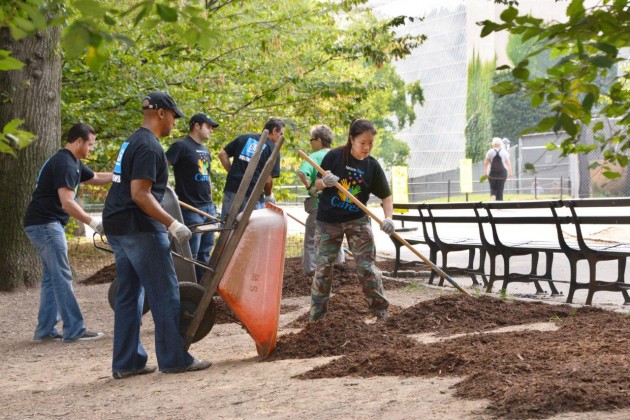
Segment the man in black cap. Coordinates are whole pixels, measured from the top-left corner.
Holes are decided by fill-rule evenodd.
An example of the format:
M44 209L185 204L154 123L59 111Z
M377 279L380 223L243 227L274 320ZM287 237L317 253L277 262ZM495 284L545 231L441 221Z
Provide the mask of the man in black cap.
M191 239L191 232L185 225L177 221L160 206L168 181L168 166L167 159L158 138L168 136L174 126L175 118L185 117L173 99L166 92L154 92L143 98L144 123L121 145L114 168L113 183L106 199L103 217L105 234L114 252L119 286L116 296L112 372L115 380L155 372L156 366L147 365L148 356L140 340L141 319L145 292L155 325L155 349L159 370L166 373L174 373L206 369L212 363L196 359L185 350L184 342L179 332L180 304L179 290L166 229L180 244Z
M179 200L205 213L216 216L216 210L212 200L211 189L211 154L205 143L214 131L212 130L220 125L210 118L206 113L194 114L189 123L189 134L171 145L166 153L169 164L173 165L175 180L175 191L178 196ZM194 233L189 242L193 259L205 264L209 263L209 256L214 243L214 231L204 233ZM195 225L214 222L213 220L188 209L182 208L184 223L190 228ZM196 266L197 282L203 275L203 268Z

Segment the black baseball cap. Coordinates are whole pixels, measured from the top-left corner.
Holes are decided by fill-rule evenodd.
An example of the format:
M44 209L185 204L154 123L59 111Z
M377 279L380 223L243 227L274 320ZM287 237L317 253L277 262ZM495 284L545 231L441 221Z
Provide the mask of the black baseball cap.
M203 125L201 124L206 123L209 125L213 128L218 128L219 124L213 121L209 115L202 113L198 113L193 116L190 120L189 125L191 129L196 123Z
M156 91L149 94L145 97L143 101L143 105L142 109L152 109L159 110L157 109L173 110L175 113L175 118L185 118L185 114L179 109L175 101L168 93L161 91Z

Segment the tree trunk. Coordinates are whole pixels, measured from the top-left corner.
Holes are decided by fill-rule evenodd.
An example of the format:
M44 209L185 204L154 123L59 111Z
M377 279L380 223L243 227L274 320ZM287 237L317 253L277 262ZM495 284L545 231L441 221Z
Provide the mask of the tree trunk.
M12 56L26 64L21 70L7 71L0 71L0 128L15 117L24 120L22 128L35 134L37 138L31 145L17 152L17 158L4 154L0 154L0 271L0 290L7 291L39 284L41 277L41 263L38 255L31 245L22 228L23 217L35 186L38 172L47 158L60 148L61 130L61 27L51 27L44 33L40 33L15 42L6 29L0 29L0 49L12 51Z

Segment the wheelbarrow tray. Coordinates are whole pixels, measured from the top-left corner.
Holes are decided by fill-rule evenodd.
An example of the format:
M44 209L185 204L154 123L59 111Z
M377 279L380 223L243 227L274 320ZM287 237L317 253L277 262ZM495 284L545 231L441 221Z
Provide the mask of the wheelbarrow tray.
M284 268L286 238L287 234L287 218L282 208L267 203L267 208L255 211L251 214L244 232L234 252L218 287L219 294L246 329L254 341L259 356L266 359L275 347L279 322Z

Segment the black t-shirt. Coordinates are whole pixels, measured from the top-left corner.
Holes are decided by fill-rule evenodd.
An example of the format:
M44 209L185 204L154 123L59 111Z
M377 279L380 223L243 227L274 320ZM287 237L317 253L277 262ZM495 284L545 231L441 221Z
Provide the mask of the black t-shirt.
M161 232L166 231L164 225L146 214L135 204L131 197L131 180L144 179L153 181L151 192L158 202L162 201L168 180L168 166L165 154L158 140L152 132L145 128L139 128L121 145L113 172L113 182L106 199L103 214L104 229L106 234L120 235L141 232Z
M175 191L181 201L193 206L198 207L212 203L210 183L210 174L211 154L207 147L194 141L190 136L186 136L171 145L167 151L166 156L169 162L173 167L175 179Z
M79 184L94 178L94 172L88 168L67 149L61 149L48 159L41 168L37 178L36 187L32 195L32 199L26 211L24 222L24 226L44 224L58 221L64 226L68 221L70 216L63 210L57 189L65 187L75 191L75 200Z
M344 163L344 148L337 148L330 151L322 160L321 167L325 170L329 170L340 178L339 183L364 204L366 204L371 193L382 199L388 197L391 193L385 174L377 160L370 156L362 160L355 159L351 154L348 163ZM365 213L348 198L334 187L330 187L323 190L319 200L317 220L330 223L339 223L346 222L363 217ZM317 178L321 178L320 173Z
M249 162L253 156L261 136L261 134L245 134L238 137L227 145L224 149L227 154L232 160L231 168L227 176L224 191L236 193L246 170ZM275 145L270 139L267 139L263 148L259 162L247 192L247 196L249 196L262 171L265 164L271 155ZM276 178L280 176L280 156L278 156L272 171L272 177Z

